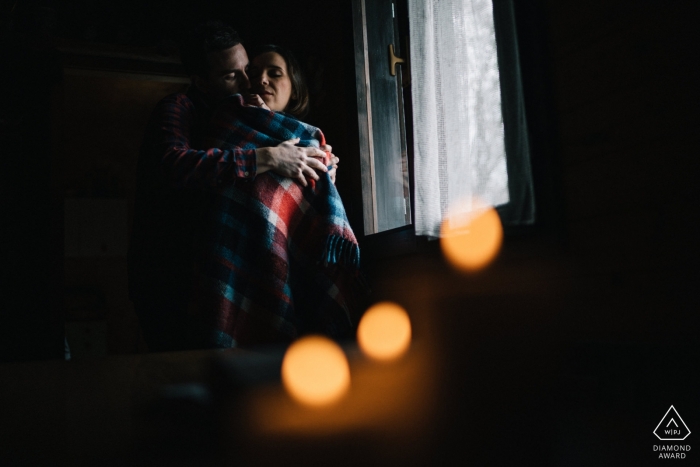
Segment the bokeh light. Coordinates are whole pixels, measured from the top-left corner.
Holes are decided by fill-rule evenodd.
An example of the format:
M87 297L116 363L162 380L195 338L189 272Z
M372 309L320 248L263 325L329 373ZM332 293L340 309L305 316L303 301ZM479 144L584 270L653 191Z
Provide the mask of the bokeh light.
M493 207L479 207L467 213L461 213L455 208L442 223L441 230L441 245L444 256L454 267L462 271L469 272L477 271L490 264L499 252L503 239L503 228L497 212Z
M350 373L348 361L343 351L333 340L320 336L308 336L298 340L290 346L284 356L281 373L283 384L287 391L294 399L303 404L313 406L321 406L333 404L342 398L348 391L350 384Z
M410 345L411 337L411 324L407 312L400 306L391 302L380 302L369 308L363 316L358 326L357 337L360 348L366 355L374 359L386 361L396 359L405 353Z

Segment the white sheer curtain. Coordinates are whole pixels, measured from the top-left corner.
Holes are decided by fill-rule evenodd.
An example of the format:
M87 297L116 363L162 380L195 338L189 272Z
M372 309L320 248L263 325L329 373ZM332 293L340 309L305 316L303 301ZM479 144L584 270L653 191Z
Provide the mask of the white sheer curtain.
M408 0L410 29L410 63L412 86L414 150L415 198L415 234L438 238L441 222L450 207L463 203L469 210L470 200L477 199L484 203L495 206L507 203L509 198L500 87L492 4L492 0Z

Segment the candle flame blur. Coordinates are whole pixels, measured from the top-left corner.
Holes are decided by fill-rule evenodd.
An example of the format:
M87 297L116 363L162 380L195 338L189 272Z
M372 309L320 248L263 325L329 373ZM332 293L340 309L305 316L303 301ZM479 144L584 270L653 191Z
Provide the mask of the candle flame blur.
M284 356L281 373L283 384L287 391L294 399L303 404L313 406L323 406L332 404L342 398L348 391L350 384L350 373L348 361L343 351L336 343L329 339L321 336L310 336L299 339L290 346Z
M503 228L497 212L493 207L478 207L465 214L454 208L443 222L441 228L441 245L444 256L455 268L467 272L475 272L489 265L499 252L503 239Z
M380 302L369 308L363 316L358 327L357 335L359 346L366 355L374 359L386 361L396 359L405 353L410 345L411 337L411 323L406 311L400 306L391 302Z

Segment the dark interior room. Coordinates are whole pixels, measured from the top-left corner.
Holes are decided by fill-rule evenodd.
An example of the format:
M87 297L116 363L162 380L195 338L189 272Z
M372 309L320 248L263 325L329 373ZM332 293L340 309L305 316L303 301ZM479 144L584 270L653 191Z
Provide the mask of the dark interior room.
M400 226L380 229L381 216L368 217L362 99L358 57L367 57L357 42L374 34L364 8L391 3L398 55L408 58L409 0L257 0L253 2L201 0L10 0L2 2L1 177L2 343L0 353L0 466L137 466L424 465L594 466L655 465L663 460L697 462L693 431L700 428L700 281L697 140L699 68L695 60L700 14L696 1L630 1L493 0L493 11L511 11L512 42L517 48L533 190L534 221L503 225L503 245L492 263L477 272L461 272L446 259L439 241L415 234L413 197ZM343 402L314 409L292 401L281 381L282 347L269 346L150 353L128 292L127 251L133 225L138 153L151 111L164 96L185 91L191 83L179 59L178 44L188 27L211 18L233 25L245 46L282 44L296 55L309 83L310 111L304 120L322 131L340 161L335 184L362 252L361 271L370 287L369 303L395 302L405 309L411 322L411 345L404 357L386 364L367 359L354 339L340 342L353 380ZM415 140L411 92L422 84L409 76L410 64L403 63L397 87L402 107L403 160L412 168ZM502 78L509 76L502 40L505 22L495 24ZM679 422L684 437L662 438L658 428ZM413 193L417 183L410 168L404 186Z

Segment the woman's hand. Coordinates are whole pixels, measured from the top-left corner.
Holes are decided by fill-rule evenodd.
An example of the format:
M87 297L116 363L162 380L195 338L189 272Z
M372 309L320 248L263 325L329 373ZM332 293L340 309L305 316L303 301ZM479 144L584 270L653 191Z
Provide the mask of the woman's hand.
M243 96L245 104L248 106L260 107L265 109L270 111L270 109L265 103L259 95L255 94L244 94Z
M329 154L331 167L328 172L328 173L333 184L335 184L337 168L338 168L339 158L332 154L332 147L327 144L323 146L322 145L321 149Z

